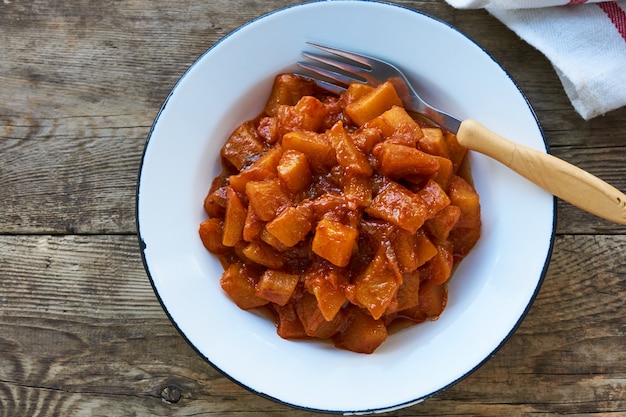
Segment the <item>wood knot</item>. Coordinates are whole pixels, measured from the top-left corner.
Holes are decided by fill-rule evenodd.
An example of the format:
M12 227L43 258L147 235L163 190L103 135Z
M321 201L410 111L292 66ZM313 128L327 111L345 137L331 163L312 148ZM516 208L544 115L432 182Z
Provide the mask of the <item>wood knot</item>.
M162 400L168 403L178 403L182 398L182 393L181 389L175 386L171 385L170 386L164 387L161 392L161 396Z

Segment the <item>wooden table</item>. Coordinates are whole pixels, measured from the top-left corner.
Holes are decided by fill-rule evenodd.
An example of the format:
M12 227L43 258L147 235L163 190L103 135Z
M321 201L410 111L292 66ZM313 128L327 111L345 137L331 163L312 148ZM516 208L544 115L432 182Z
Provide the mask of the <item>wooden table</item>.
M235 384L205 363L177 332L161 308L143 268L135 231L135 192L140 159L152 121L172 86L194 60L221 37L253 18L299 1L282 0L253 2L240 0L196 1L34 1L4 0L0 5L0 237L0 416L258 416L301 416L314 415L260 398ZM559 201L556 244L545 282L530 312L514 335L487 363L463 381L423 403L394 413L400 416L531 416L564 415L626 416L626 257L626 230ZM626 107L586 122L573 110L549 61L484 11L458 11L441 1L395 1L451 23L479 43L513 76L535 109L552 153L596 174L622 190L626 190Z

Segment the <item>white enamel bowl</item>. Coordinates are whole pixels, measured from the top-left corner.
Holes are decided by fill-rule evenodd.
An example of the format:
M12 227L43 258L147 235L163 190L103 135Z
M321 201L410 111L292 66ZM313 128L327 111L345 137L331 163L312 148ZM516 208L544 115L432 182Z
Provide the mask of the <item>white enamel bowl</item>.
M286 341L277 336L274 325L265 318L239 309L220 289L221 264L203 248L198 235L198 224L205 218L202 202L212 179L220 170L219 149L229 134L238 124L261 113L275 74L293 69L307 40L323 43L386 59L404 70L429 102L460 117L472 117L506 137L542 151L547 149L533 111L514 82L484 50L453 28L416 11L384 3L356 1L325 1L295 6L266 15L234 31L202 55L181 78L162 107L151 130L142 161L137 198L138 232L145 266L158 298L175 326L200 355L235 382L263 396L299 408L346 414L388 411L418 403L467 376L495 352L520 323L541 285L553 243L555 206L553 197L486 157L471 153L474 182L481 198L483 222L482 237L473 251L461 264L450 282L448 306L439 320L418 325L393 335L371 356L342 351L327 343Z

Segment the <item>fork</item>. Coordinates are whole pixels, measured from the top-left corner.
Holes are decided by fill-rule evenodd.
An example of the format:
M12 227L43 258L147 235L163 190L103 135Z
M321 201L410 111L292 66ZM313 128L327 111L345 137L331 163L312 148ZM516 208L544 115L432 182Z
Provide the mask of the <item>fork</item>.
M503 164L553 195L581 209L612 222L626 225L626 196L616 188L588 172L554 156L511 141L497 134L473 119L460 120L430 105L421 98L401 70L392 64L372 57L311 42L306 43L324 53L305 52L301 53L311 62L297 62L300 67L314 74L312 78L323 88L335 93L342 93L351 82L360 82L375 86L389 80L394 85L404 105L408 110L418 113L441 127L456 134L458 142L466 148L488 156Z

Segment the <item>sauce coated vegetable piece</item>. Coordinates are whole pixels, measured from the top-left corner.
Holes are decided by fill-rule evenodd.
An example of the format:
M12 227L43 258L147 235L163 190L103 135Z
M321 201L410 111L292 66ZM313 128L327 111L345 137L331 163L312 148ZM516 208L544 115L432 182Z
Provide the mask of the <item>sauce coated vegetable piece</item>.
M223 290L242 309L264 308L275 316L278 336L289 339L329 339L339 348L361 353L373 353L394 329L435 319L444 311L447 301L447 283L456 265L467 255L481 235L480 199L462 168L466 151L456 141L455 135L413 117L404 109L393 86L388 82L375 87L354 83L339 97L320 90L313 82L289 73L277 76L263 113L236 128L222 147L223 172L215 179L203 202L208 219L200 223L199 234L205 248L219 258L225 268L220 283Z

